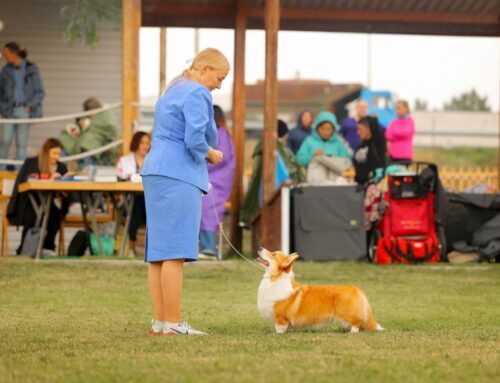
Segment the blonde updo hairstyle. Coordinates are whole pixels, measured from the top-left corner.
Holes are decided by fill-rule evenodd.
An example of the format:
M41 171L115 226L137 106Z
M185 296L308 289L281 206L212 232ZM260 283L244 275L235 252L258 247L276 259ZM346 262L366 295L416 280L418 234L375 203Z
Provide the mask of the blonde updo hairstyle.
M195 80L196 78L195 73L200 71L206 67L209 67L214 70L223 71L227 72L231 69L228 61L226 57L218 50L214 48L206 48L198 53L194 59L190 67L184 70L181 75L174 78L168 85L166 89L167 90L180 78L184 78L188 80Z

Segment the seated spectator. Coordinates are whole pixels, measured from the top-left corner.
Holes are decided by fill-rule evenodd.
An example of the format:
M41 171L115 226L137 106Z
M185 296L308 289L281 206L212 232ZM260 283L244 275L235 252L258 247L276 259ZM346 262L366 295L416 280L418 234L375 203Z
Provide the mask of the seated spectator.
M288 126L284 121L278 120L277 128L278 134L277 148L279 153L276 163L276 168L275 187L279 188L284 181L291 179L294 184L298 184L305 181L304 174L300 165L291 151L287 148L285 144L288 132ZM256 145L252 156L254 160L252 175L247 193L240 212L240 225L243 226L249 225L251 220L259 210L262 205L262 187L261 183L262 175L262 168L263 140L261 139Z
M214 105L214 117L218 131L218 145L217 149L223 153L223 159L218 165L208 164L209 180L211 186L210 195L204 195L202 199L202 212L200 232L200 240L201 258L215 259L217 252L217 233L219 229L218 223L223 221L225 205L230 196L234 176L235 160L234 145L230 134L226 127L227 124L225 114L219 106Z
M66 125L66 129L61 132L60 139L63 145L64 150L66 155L73 155L99 148L117 139L117 133L116 124L113 113L108 110L86 117L77 119L75 124ZM85 158L79 162L79 168L89 164L96 164L111 165L114 154L108 152L94 156ZM84 111L89 111L102 108L101 104L97 99L92 97L86 100L83 105Z
M375 176L375 170L378 168L385 168L386 164L386 142L380 131L377 118L366 116L359 120L358 125L358 134L361 141L359 146L353 156L353 162L355 169L355 181L359 184L364 185Z
M330 112L321 112L315 120L313 126L313 132L302 144L297 154L297 159L300 164L307 167L314 157L324 155L351 159L351 153L343 138L340 137L337 133L337 121L335 116Z
M17 250L17 254L20 254L24 240L29 229L34 227L36 222L36 215L27 193L18 193L18 185L26 181L30 178L53 180L67 175L67 166L59 161L62 149L62 145L60 141L54 138L49 138L44 143L38 156L26 159L20 170L15 183L12 196L8 204L7 215L9 222L15 225L23 226L22 237L21 242ZM43 255L55 255L55 237L60 227L61 221L68 211L68 202L66 197L56 197L52 203L48 220L47 232L43 244Z
M410 114L408 102L400 99L396 104L396 110L398 117L390 123L385 133L385 137L389 143L389 147L388 149L391 161L395 162L403 160L413 160L413 139L415 132L414 122Z
M296 155L301 145L306 138L312 133L312 128L313 116L309 109L301 112L298 116L297 123L296 127L289 133L286 142L289 149Z
M131 153L120 158L117 165L119 179L126 181L141 182L140 172L142 168L145 158L150 149L151 143L151 136L145 132L137 132L133 135L130 147ZM136 256L136 249L135 245L137 237L137 233L142 223L146 223L146 211L144 195L142 194L137 194L134 198L134 204L131 216L130 224L128 232L131 243L131 250Z

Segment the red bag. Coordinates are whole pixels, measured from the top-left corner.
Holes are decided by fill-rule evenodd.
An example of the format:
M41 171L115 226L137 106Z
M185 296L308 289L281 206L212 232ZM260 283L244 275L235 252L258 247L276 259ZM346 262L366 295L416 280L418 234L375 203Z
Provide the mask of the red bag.
M439 262L440 258L439 249L439 241L436 235L433 234L428 237L423 239L410 239L390 237L388 238L381 238L378 240L376 254L376 262L379 264L404 263L434 263Z
M398 236L426 235L431 232L431 224L430 220L433 215L430 209L432 208L427 199L409 199L407 200L392 200L389 210L390 217L389 218L391 227L390 227L392 235Z

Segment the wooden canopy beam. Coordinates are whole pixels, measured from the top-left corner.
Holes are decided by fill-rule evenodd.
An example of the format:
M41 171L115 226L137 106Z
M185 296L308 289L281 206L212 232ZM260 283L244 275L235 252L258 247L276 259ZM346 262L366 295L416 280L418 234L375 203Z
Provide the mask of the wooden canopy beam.
M246 18L242 10L243 0L239 0L237 4L235 27L234 50L234 73L232 103L233 139L235 147L235 154L236 158L234 179L231 197L231 239L235 247L240 251L242 250L242 231L239 225L239 213L243 196L244 149L245 137L245 117L246 97L245 74L246 27Z
M477 13L435 12L411 11L382 11L357 9L317 8L297 7L287 8L280 9L280 20L285 21L292 20L313 21L317 20L338 21L375 22L411 23L426 24L461 24L500 25L499 15L494 13L487 14ZM211 4L184 4L175 2L144 0L143 13L145 20L170 17L195 21L197 18L206 23L212 19L225 20L227 24L234 23L235 13L233 7L221 3ZM264 7L246 4L242 11L248 19L264 19Z
M122 105L122 129L123 151L124 155L129 152L129 147L132 137L134 121L136 121L138 116L138 109L132 104L139 101L139 31L141 24L141 0L122 0Z
M375 22L422 23L457 24L480 24L499 25L500 21L497 14L485 14L438 12L400 11L383 11L355 10L324 8L283 8L281 11L281 20L317 20L340 21ZM254 6L246 8L246 12L249 18L263 18L263 8Z
M278 42L278 36L280 20L280 0L265 0L265 33L266 37L265 76L264 117L263 144L263 171L262 175L263 195L263 201L269 200L273 194L275 187L276 159L277 155L277 114L278 92L277 80ZM262 212L262 243L264 247L269 246L272 242L272 236L276 229L273 224L273 218L270 210L264 201Z

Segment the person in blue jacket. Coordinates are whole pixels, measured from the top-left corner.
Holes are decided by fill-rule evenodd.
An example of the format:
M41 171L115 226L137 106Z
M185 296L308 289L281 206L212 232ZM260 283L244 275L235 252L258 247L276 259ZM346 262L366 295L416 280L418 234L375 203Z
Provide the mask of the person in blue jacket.
M297 161L303 166L307 167L314 157L322 155L338 157L351 158L353 152L348 148L348 144L344 140L337 132L338 126L336 118L331 112L320 112L315 120L313 126L313 132L302 144L297 154Z
M163 95L156 104L151 148L145 160L141 173L146 205L147 224L146 235L145 262L149 263L148 281L155 315L150 333L154 334L205 335L205 333L194 329L185 322L181 321L181 294L183 282L183 265L185 261L196 261L198 256L198 242L201 220L202 194L207 194L209 186L207 163L218 164L223 160L223 153L215 149L218 143L217 129L214 119L211 91L219 88L229 71L229 63L222 53L215 49L209 48L198 53L190 67L170 83Z
M287 141L287 145L293 153L295 155L296 155L302 144L305 139L312 133L312 129L313 117L312 112L308 110L304 110L298 115L296 127L288 134Z
M0 116L4 118L13 119L25 119L42 117L43 113L42 108L42 103L45 96L45 92L40 72L36 64L27 60L27 51L14 42L8 42L3 48L2 52L6 62L0 73ZM0 148L0 159L7 159L9 148L15 136L16 140L16 152L15 157L18 161L26 159L30 130L30 125L25 123L19 124L8 124L0 125L2 133L2 138ZM0 169L6 169L3 164Z

